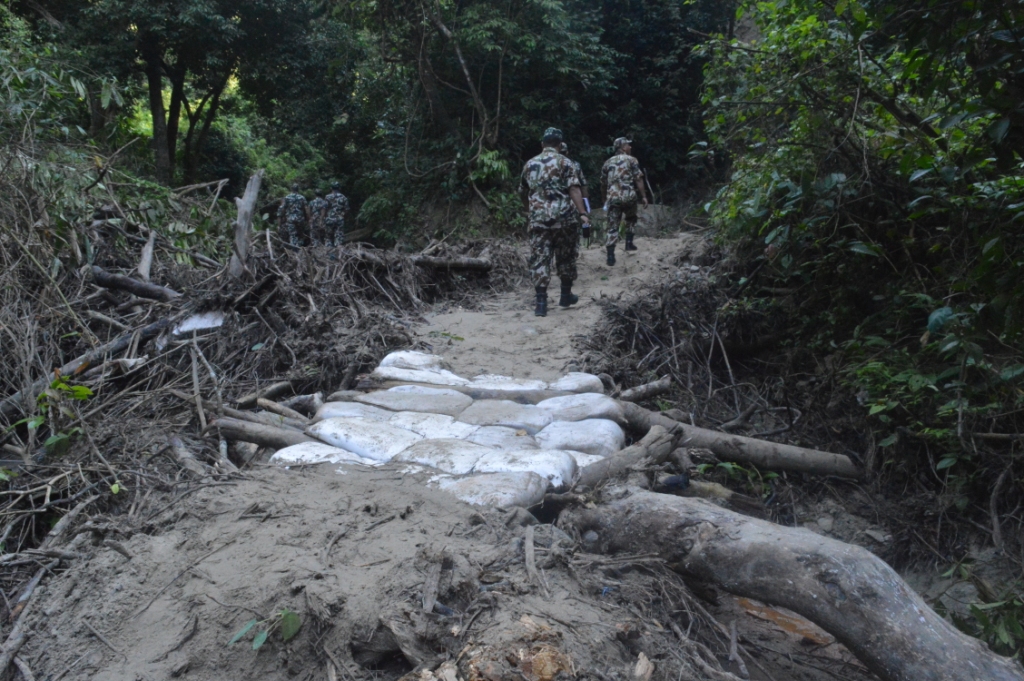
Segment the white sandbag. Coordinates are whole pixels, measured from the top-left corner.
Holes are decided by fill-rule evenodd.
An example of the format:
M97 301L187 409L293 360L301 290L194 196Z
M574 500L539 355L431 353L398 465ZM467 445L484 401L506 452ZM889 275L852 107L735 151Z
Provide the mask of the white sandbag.
M451 388L435 387L417 385L402 385L389 388L387 392L406 393L421 395L440 395L457 396L465 394Z
M450 438L464 440L473 435L480 427L456 421L453 417L442 414L411 412L397 412L392 415L389 424L418 433L425 438L432 439Z
M522 405L509 400L477 400L463 411L457 418L466 423L483 426L503 426L525 430L530 434L535 434L553 421L550 413L533 405Z
M527 472L516 472L512 473L497 473L478 475L454 479L442 479L436 482L437 487L465 502L476 505L487 505L502 508L518 506L528 508L541 502L548 487L548 481L535 473Z
M389 354L380 362L379 367L392 367L401 369L422 370L420 369L435 370L440 370L446 368L443 357L426 353L415 351L397 351Z
M432 385L457 385L461 386L468 385L469 381L449 371L441 369L407 369L396 367L378 367L372 372L371 377L382 381L395 381L427 384Z
M540 448L535 439L524 430L500 426L481 426L472 434L467 437L468 441L506 451L511 450Z
M314 423L330 418L362 418L376 421L385 422L389 420L393 414L392 412L369 405L353 402L328 402L319 408L313 418Z
M290 465L305 464L327 463L331 464L348 463L367 465L380 465L381 462L365 458L341 448L318 442L305 442L279 449L269 460L270 463L286 466Z
M603 419L586 419L581 421L573 422L557 421L551 424L538 433L535 438L542 448L570 450L606 457L622 449L625 444L625 435L621 427L612 421Z
M620 425L625 425L625 417L623 407L615 400L600 393L583 393L552 398L539 402L537 406L550 412L555 421L578 421L586 419L605 419L613 421Z
M571 483L577 471L576 459L564 451L542 449L540 450L497 451L481 457L474 467L474 472L480 473L489 472L506 472L529 471L536 473L549 481L555 489L561 488Z
M342 418L325 419L309 427L306 432L321 441L376 461L388 461L406 448L423 439L419 434L385 423L362 418Z
M412 445L397 455L394 460L403 462L419 464L432 467L450 474L461 475L469 473L480 458L495 451L487 447L462 440L450 439L426 439Z
M578 393L604 393L604 386L600 379L596 376L591 374L579 372L571 372L562 378L549 384L550 390Z
M474 377L470 384L471 387L480 389L497 390L521 391L526 390L545 390L549 387L545 381L526 379L519 379L506 376L487 374Z
M473 403L473 399L460 393L452 395L425 395L407 392L377 391L354 398L356 402L375 406L395 412L402 411L411 411L429 413L446 414L450 416L456 416Z
M574 458L579 469L582 469L605 458L605 457L597 455L583 453L581 452L569 450L563 450Z

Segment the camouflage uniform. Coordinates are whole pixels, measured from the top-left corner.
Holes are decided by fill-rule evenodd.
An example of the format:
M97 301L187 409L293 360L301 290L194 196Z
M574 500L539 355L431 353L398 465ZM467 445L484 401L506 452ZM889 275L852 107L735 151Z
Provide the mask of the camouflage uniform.
M605 189L607 212L607 237L606 246L614 247L619 239L619 224L624 219L626 223L626 235L632 237L637 221L637 197L636 182L644 176L635 157L620 152L606 161L602 168L602 184Z
M519 187L520 194L528 199L528 220L531 248L529 268L535 288L546 289L550 281L552 258L559 277L572 281L577 277L576 262L578 254L578 242L576 233L578 217L569 195L569 188L581 184L571 161L552 148L546 147L539 155L529 160L524 166Z
M325 242L329 245L338 246L342 245L343 241L345 222L345 216L349 209L349 199L335 188L326 198L327 210L324 222L325 234Z
M580 163L570 160L570 162L574 169L575 174L580 186L583 198L588 196L587 185L586 179L583 173ZM574 212L574 238L578 243L580 231L582 227L582 219L580 215ZM564 155L568 152L563 143L562 155ZM577 248L577 256L578 254L578 246Z
M283 198L279 209L283 219L283 231L282 238L295 247L301 247L305 244L307 237L307 216L306 211L308 206L307 201L301 194L294 191Z
M330 240L324 229L325 219L325 210L328 204L327 201L318 194L309 204L311 215L310 238L312 246L331 245Z

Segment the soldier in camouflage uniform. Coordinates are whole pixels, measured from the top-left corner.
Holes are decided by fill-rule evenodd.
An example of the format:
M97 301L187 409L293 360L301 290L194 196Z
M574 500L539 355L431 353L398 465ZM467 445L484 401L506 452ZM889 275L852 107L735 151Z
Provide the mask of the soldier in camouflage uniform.
M278 221L282 239L286 241L295 248L299 248L305 245L308 234L308 227L310 215L309 207L305 197L299 193L299 184L292 184L292 192L282 199L278 212Z
M586 179L579 162L570 159L570 162L573 166L578 180L580 184L582 199L585 208L586 214L590 215L589 195L587 183ZM568 158L568 148L567 144L563 142L560 146L559 152ZM578 239L582 225L582 220L576 219L576 238ZM589 239L589 229L587 238Z
M349 199L340 192L340 183L336 182L332 184L332 191L326 197L327 208L324 222L325 230L325 241L328 245L341 246L343 241L346 214L349 210Z
M312 246L330 245L330 239L324 230L324 224L327 206L327 202L323 197L321 191L317 190L315 193L315 198L309 203L309 207L311 215L310 234L310 238Z
M535 316L547 316L547 289L550 279L551 264L553 259L561 282L561 294L559 305L566 308L579 301L572 293L571 288L576 276L576 261L578 254L576 227L577 215L581 216L584 232L589 232L589 218L585 213L578 176L570 160L558 153L557 149L563 138L561 131L555 128L547 128L542 139L543 151L525 164L521 177L519 192L527 209L531 249L529 266L536 293Z
M648 205L643 179L643 174L636 159L631 154L631 140L620 136L614 143L616 154L605 162L602 168L602 184L605 194L605 206L608 218L606 247L607 251L607 263L610 267L615 264L615 247L619 238L619 224L623 219L626 223L626 251L638 250L633 243L635 226L637 222L637 206L638 194L645 209Z

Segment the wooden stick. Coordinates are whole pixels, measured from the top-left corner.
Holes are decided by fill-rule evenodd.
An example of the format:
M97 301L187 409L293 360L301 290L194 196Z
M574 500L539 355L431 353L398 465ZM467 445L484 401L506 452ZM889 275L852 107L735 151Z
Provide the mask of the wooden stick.
M250 247L253 217L264 173L261 168L250 178L243 196L235 199L238 214L234 227L234 250L229 265L228 274L235 278L240 278L247 270L247 259Z
M257 406L261 408L279 415L283 417L291 418L303 422L308 423L309 419L301 413L265 398L261 397L257 399Z
M463 257L445 258L419 255L411 257L411 261L415 264L422 267L432 267L440 269L462 269L484 271L489 271L492 267L492 263L487 259L467 257Z
M182 296L182 294L171 289L149 283L143 282L124 275L110 273L97 266L92 266L93 282L100 286L128 292L142 298L157 300L161 302L170 302Z
M292 429L282 428L224 417L216 419L208 425L207 431L218 429L222 436L229 440L239 440L277 449L306 442L320 442L305 434Z
M207 477L209 473L205 468L187 448L184 444L181 439L175 436L170 439L170 448L181 466L199 478Z
M274 383L242 397L237 400L237 406L245 408L252 407L256 405L258 398L263 397L269 399L274 399L288 392L293 389L293 384L291 380Z
M149 283L152 264L153 260L156 232L151 229L148 240L141 251L140 262L137 269L140 279L144 282Z
M671 377L665 376L659 380L639 386L625 390L620 394L618 399L627 402L639 402L644 401L656 396L667 393L671 390L672 382Z
M650 459L652 463L660 463L668 459L676 448L680 437L679 432L672 432L660 426L654 426L641 441L608 457L581 469L577 484L593 488L599 483L617 476L625 472L631 467L646 459Z

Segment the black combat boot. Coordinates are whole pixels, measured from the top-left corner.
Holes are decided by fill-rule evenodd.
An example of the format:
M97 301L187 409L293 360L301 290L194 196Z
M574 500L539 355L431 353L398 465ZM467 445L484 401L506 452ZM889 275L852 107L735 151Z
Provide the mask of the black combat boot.
M563 278L561 280L561 293L558 305L563 308L567 308L577 303L579 300L578 296L574 295L571 290L572 286L572 280Z
M606 247L607 251L607 265L612 266L616 264L615 255L615 245L610 245Z
M535 316L545 317L547 314L547 291L546 287L536 287L536 299Z
M626 241L624 249L626 251L637 251L638 249L634 244L633 240L635 235L631 233L626 233Z

